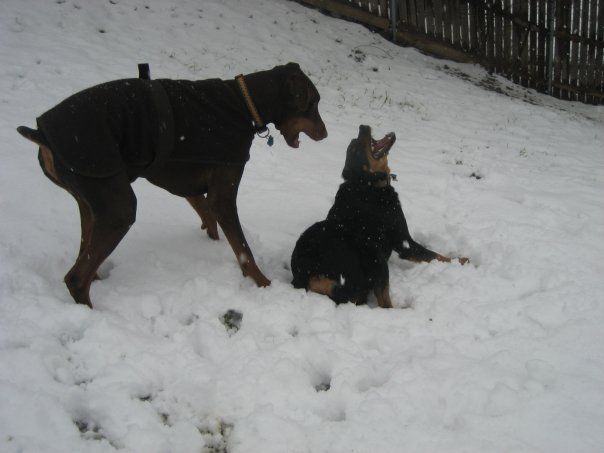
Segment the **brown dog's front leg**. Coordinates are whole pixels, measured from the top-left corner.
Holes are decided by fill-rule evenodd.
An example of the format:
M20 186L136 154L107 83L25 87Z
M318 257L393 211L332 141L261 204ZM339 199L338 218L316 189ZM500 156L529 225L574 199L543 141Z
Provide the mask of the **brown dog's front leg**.
M270 285L270 280L263 275L256 263L252 253L242 231L235 204L227 203L216 209L217 219L227 239L231 246L241 268L243 275L251 277L259 287L265 287Z
M236 201L237 191L243 168L234 167L236 169L224 169L218 177L214 184L210 186L208 193L208 199L211 210L214 214L218 223L221 227L235 255L241 268L243 275L251 277L259 287L265 287L270 285L270 280L264 276L255 262L253 255L245 238L243 232L238 215Z

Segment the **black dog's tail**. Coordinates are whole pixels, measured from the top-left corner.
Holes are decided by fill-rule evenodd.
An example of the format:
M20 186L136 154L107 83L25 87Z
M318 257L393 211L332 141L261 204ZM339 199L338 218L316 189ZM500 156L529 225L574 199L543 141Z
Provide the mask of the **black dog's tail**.
M22 136L35 143L41 146L49 146L45 138L40 131L24 126L20 126L16 129Z

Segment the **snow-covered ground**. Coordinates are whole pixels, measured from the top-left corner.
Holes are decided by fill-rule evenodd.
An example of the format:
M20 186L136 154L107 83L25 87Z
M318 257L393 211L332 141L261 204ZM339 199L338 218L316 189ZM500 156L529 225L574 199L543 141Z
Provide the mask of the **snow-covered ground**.
M604 108L560 101L525 90L475 67L429 58L412 49L397 47L358 25L330 18L286 0L102 0L1 0L0 15L0 452L132 451L137 452L412 452L455 451L599 452L604 450ZM315 82L322 96L320 110L331 135L321 143L303 137L300 150L289 149L279 136L273 149L256 140L239 192L239 214L259 265L273 283L263 290L242 276L226 241L213 242L199 229L200 221L187 203L141 180L135 183L139 209L137 222L103 268L91 291L95 310L74 304L62 281L79 247L79 222L75 201L41 174L34 146L16 134L16 125L33 125L35 117L75 91L107 80L136 76L136 63L149 61L153 77L194 78L226 77L267 68L296 60ZM439 252L470 257L472 265L414 264L391 258L391 291L396 309L334 305L329 299L290 287L289 260L296 239L307 226L325 216L338 187L347 144L361 123L373 125L376 136L394 130L398 139L389 159L413 237ZM230 308L243 314L239 331L226 329L220 319Z

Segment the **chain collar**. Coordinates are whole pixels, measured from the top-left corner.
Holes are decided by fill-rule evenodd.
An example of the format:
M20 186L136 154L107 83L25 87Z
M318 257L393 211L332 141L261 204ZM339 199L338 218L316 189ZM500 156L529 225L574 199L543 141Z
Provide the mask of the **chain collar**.
M261 138L266 139L269 146L273 146L273 138L268 127L264 123L250 95L243 75L241 74L235 77L235 78L253 120L253 124L256 131L256 135Z

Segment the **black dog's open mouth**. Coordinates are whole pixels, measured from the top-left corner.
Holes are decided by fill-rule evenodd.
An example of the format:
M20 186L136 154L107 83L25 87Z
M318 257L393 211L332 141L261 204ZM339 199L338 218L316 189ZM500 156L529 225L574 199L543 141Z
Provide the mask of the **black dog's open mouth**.
M389 133L381 139L376 141L375 139L371 138L371 154L374 159L378 160L382 158L389 153L390 150L396 139L396 135L393 132Z

